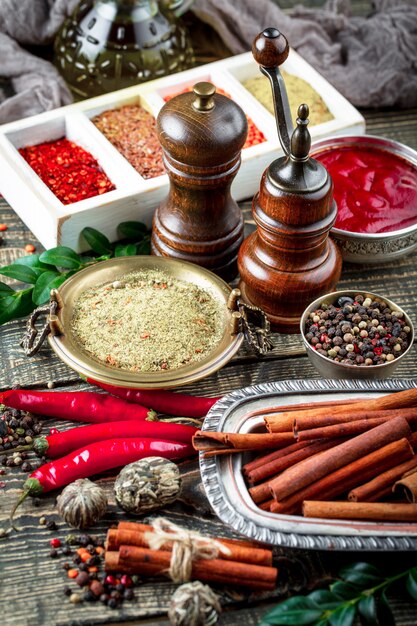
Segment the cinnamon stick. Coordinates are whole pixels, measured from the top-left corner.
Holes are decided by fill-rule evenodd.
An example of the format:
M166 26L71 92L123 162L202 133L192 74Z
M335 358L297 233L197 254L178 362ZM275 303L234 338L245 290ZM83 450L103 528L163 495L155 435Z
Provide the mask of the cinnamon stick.
M385 395L379 398L364 400L357 402L355 407L355 411L365 411L395 409L417 406L417 389L409 389L404 391ZM278 414L265 417L265 423L269 432L277 432L274 425L279 425L283 420L288 419L297 420L302 417L310 417L316 415L324 415L347 414L346 402L343 402L339 405L333 406L330 413L328 407L317 408L295 411L278 413Z
M362 484L349 492L348 499L353 502L374 502L382 497L391 493L394 483L399 479L408 471L417 467L417 454L413 458L391 469L384 472L370 481Z
M224 539L218 539L219 542L230 550L230 554L219 553L218 559L221 559L261 565L272 566L272 551L270 550L246 545L242 542L237 543ZM111 551L118 550L121 545L128 545L149 548L148 540L145 534L154 532L152 526L141 525L143 530L134 530L121 528L115 529L109 529L107 536L107 549ZM167 542L160 547L160 550L171 552L173 547L173 542Z
M357 410L357 407L346 406L346 411L340 413L314 414L302 415L295 420L295 432L299 434L303 431L330 426L338 424L363 420L375 419L379 418L392 419L400 416L406 418L409 423L412 424L417 422L417 408L405 408L393 410Z
M361 401L357 399L351 399L349 400L323 401L300 403L296 404L282 405L253 410L245 414L243 419L246 420L253 417L264 416L271 414L281 415L284 413L289 413L293 411L298 411L306 409L329 408L334 406L338 406L342 403L346 405L354 404ZM294 421L288 414L285 420L277 419L277 428L274 432L286 432L292 430Z
M270 498L271 494L269 485L271 480L276 477L279 473L303 460L330 448L335 445L335 441L325 441L305 445L304 449L295 451L295 452L278 460L265 465L265 467L253 471L250 475L256 478L260 476L269 479L260 484L249 489L250 494L255 503L261 502Z
M417 471L415 471L394 484L393 491L398 494L406 498L410 502L417 503Z
M196 451L208 451L212 452L219 450L230 448L234 448L240 450L249 450L275 448L280 448L295 442L294 434L291 432L271 434L267 433L235 433L208 431L204 431L198 430L193 437L193 445Z
M208 582L215 582L225 584L234 584L254 589L274 589L278 572L276 568L216 559L202 559L193 561L192 568L192 578ZM164 574L168 569L170 565L171 553L160 550L151 550L139 547L122 545L119 549L119 562L123 568L128 567L137 574L148 573L151 568L154 575Z
M383 418L365 419L359 419L351 422L347 421L340 423L322 427L305 430L298 430L297 423L295 427L298 441L304 441L315 440L319 438L332 439L336 438L352 436L368 431L375 427L388 421L388 418L382 417Z
M135 530L141 532L145 532L149 530L153 530L152 526L136 522L120 521L118 525L118 529L129 530ZM216 536L216 540L222 541L226 541L230 544L245 547L252 547L256 548L265 546L262 543L245 539L245 540L236 539L228 538L222 538L218 539Z
M404 438L410 439L412 433L405 418L399 417L374 428L319 454L302 461L296 465L287 469L270 483L271 493L275 499L281 500L300 490L330 473L392 442Z
M272 461L282 458L298 450L304 448L308 445L312 445L304 442L297 442L285 447L266 454L262 454L253 460L247 463L242 467L242 471L245 476L248 477L249 473L256 469L257 469Z
M305 501L303 505L303 516L317 518L342 519L373 520L384 521L417 521L417 504L389 503L374 503L360 502L362 503L338 501L333 502L325 501Z
M270 506L271 512L282 514L295 514L301 512L303 500L329 500L360 484L364 480L370 479L414 456L414 452L407 439L405 438L395 442L391 443L331 473L285 499L273 502Z

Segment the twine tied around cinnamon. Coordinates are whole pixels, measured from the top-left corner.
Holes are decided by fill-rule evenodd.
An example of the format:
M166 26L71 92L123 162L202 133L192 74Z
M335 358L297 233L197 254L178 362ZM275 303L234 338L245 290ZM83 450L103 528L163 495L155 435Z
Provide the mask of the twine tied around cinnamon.
M172 550L170 566L167 572L168 575L174 583L183 583L191 580L193 561L200 559L214 559L218 557L219 553L226 555L230 555L232 550L215 539L203 536L197 532L184 529L164 518L157 518L151 524L153 528L153 532L146 532L145 537L150 549L159 550L166 542L172 542Z

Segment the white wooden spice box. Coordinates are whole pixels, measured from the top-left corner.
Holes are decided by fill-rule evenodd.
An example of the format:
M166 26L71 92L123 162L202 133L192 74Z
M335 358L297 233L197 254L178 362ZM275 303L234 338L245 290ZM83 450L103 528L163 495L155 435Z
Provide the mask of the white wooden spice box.
M140 104L156 117L164 102L164 96L175 93L202 80L209 80L229 93L266 137L266 141L242 151L242 164L231 190L237 201L251 197L258 189L261 174L273 159L281 155L274 118L239 82L260 74L259 69L250 52L240 55L195 68L167 77L90 99L22 120L0 126L0 192L43 245L48 248L64 244L82 252L87 247L80 234L84 227L91 226L103 232L113 241L117 238L116 227L121 221L132 220L144 221L150 227L154 210L168 190L168 178L165 174L145 181L95 127L89 119L105 110L128 104ZM113 191L68 205L62 204L40 179L18 152L18 148L58 139L64 136L80 145L95 157L116 187ZM334 119L310 128L313 141L336 135L365 133L365 121L358 111L299 55L292 49L283 69L306 80L322 97L332 114Z

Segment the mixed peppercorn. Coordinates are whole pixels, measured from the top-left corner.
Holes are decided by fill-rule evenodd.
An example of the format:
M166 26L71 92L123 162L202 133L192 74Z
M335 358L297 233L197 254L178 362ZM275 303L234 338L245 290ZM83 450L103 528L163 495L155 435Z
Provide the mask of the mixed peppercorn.
M339 297L335 304L323 302L317 310L311 312L305 326L305 338L318 353L337 362L351 365L362 366L380 365L392 361L403 353L408 347L412 329L406 323L403 311L393 310L382 300L373 300L365 295L358 294L353 298L346 296Z
M115 189L115 185L109 179L95 158L88 152L81 147L65 138L58 140L21 148L19 152L46 185L63 204L69 204L105 193Z
M0 414L0 465L9 467L20 466L23 471L30 472L40 466L41 462L35 461L27 461L28 453L24 451L17 451L10 455L10 451L21 446L31 446L35 437L42 431L42 423L34 416L16 409L6 409L2 404L3 409Z
M78 589L66 584L64 588L64 593L72 603L77 604L84 601L89 602L99 601L113 609L117 608L124 600L130 600L134 599L133 587L139 582L139 578L130 576L124 573L108 574L102 571L104 560L104 542L97 537L84 534L79 536L68 535L64 543L56 537L50 541L50 557L54 559L61 556L71 556L71 563L68 559L62 564L62 568L67 572L67 578L73 581L78 585Z

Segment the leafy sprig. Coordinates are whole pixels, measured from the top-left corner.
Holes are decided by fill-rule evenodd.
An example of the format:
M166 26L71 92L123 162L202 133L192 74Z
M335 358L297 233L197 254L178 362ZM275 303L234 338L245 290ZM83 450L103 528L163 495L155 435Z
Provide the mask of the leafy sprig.
M281 625L286 626L351 626L358 614L363 626L395 626L395 620L386 594L391 585L398 582L402 582L411 598L417 602L417 566L390 577L385 577L377 567L368 563L359 562L348 566L341 570L337 581L330 585L328 590L317 590L305 596L296 596L283 601L264 616L259 626Z
M65 246L59 246L45 251L40 254L33 254L16 259L12 264L0 268L0 274L31 286L18 290L0 281L0 325L14 319L29 315L34 308L48 302L51 289L57 288L68 278L77 272L92 264L115 257L150 254L150 235L144 223L133 221L120 223L117 230L120 241L112 244L105 235L94 228L88 227L83 229L82 234L92 251L93 256L80 255L70 248Z

